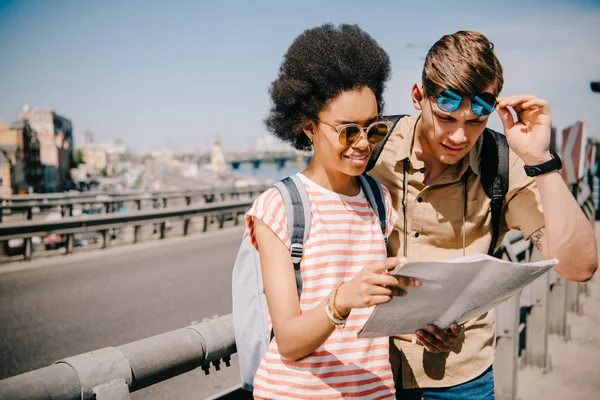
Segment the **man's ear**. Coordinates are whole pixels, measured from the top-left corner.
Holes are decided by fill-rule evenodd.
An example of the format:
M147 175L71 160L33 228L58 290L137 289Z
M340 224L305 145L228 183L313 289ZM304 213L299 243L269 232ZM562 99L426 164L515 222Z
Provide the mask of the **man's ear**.
M413 104L416 110L422 111L423 108L422 103L426 98L426 94L423 87L420 83L417 82L413 84L411 91Z
M308 138L311 143L313 142L315 134L315 125L313 121L306 121L303 126L303 130L305 134Z

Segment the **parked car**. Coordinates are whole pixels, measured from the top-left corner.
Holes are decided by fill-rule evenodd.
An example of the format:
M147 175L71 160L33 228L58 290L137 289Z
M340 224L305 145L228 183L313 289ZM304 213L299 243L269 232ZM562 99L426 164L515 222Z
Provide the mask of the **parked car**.
M51 233L53 234L45 235L42 238L42 242L46 250L53 250L57 249L66 245L66 237L63 235ZM45 216L45 221L56 221L61 220L62 216L60 212L52 212Z

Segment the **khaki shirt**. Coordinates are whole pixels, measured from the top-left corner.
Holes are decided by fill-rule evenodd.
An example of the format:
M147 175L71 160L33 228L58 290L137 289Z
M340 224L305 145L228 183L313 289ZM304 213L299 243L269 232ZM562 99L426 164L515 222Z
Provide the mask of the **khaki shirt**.
M451 166L428 185L424 184L426 169L424 163L418 159L412 151L414 132L418 117L403 117L394 129L381 153L376 165L370 173L390 190L394 207L400 215L389 240L388 252L390 256L402 255L404 220L402 205L403 183L403 160L409 156L407 207L407 258L411 261L444 260L463 256L463 226L465 173L467 188L467 209L465 221L465 254L487 253L491 240L490 227L491 220L490 199L486 196L480 181L479 158L481 147L481 137L463 161ZM395 378L400 364L402 367L402 384L403 388L426 387L446 387L464 383L480 375L493 363L495 342L495 327L493 310L476 319L466 322L456 347L448 353L436 354L426 352L423 346L396 339L390 349L390 358ZM526 238L545 225L539 194L534 179L526 175L523 168L524 163L514 152L510 151L509 166L509 187L503 207L498 244L500 244L506 232L511 229L519 229Z

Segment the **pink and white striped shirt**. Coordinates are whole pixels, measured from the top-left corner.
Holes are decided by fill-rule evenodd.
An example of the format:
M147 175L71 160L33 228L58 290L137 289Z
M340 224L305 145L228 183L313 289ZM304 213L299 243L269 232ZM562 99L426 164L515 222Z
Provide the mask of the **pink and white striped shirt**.
M325 343L308 356L296 362L285 359L279 354L276 335L270 345L260 365L254 380L254 397L261 399L289 398L304 399L329 399L346 397L375 399L394 398L395 394L393 378L389 361L389 337L358 339L356 335L374 310L370 308L353 309L342 333L335 330ZM307 311L315 307L341 282L350 280L368 264L386 258L386 251L383 235L377 218L362 190L357 196L347 196L335 193L320 186L303 175L298 174L306 187L310 201L311 216L311 227L309 236L304 246L304 256L301 263L303 289L300 300L301 312ZM246 216L247 227L254 243L253 217L260 219L273 231L286 246L290 247L285 209L282 197L277 189L271 188L259 196ZM394 226L398 216L392 206L389 192L384 188L387 216L388 236Z

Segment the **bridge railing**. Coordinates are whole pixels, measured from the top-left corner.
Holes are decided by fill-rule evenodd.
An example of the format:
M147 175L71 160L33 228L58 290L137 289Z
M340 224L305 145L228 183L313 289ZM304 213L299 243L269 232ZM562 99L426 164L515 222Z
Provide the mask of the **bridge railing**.
M60 360L50 366L5 379L0 381L0 399L22 400L53 399L67 400L73 399L122 400L131 398L129 393L165 380L198 367L220 369L221 361L228 367L231 354L235 353L235 343L231 314L223 317L217 318L120 346L105 348Z
M196 202L199 197L203 203L211 203L217 201L223 201L245 197L253 198L269 187L264 185L251 185L251 186L227 188L217 187L194 190L183 190L167 191L120 193L74 194L62 194L13 196L0 198L0 224L5 213L23 213L29 221L33 218L33 210L59 208L62 216L72 216L74 205L101 205L105 213L114 212L117 204L131 203L135 205L134 210L142 210L142 202L152 202L155 208L166 208L169 201L179 199L183 200L187 206Z
M130 393L200 366L208 373L211 366L218 371L223 361L227 366L236 350L231 314L185 328L144 339L115 348L111 347L63 359L50 366L5 379L0 381L0 398L37 400L42 399L80 399L121 400L130 399ZM496 309L497 322L496 326L497 346L494 367L496 399L517 399L517 375L520 354L522 363L552 370L548 354L548 335L553 333L569 340L566 316L569 311L581 313L579 296L586 293L586 284L567 281L550 273L545 274L529 286L530 301L523 301L525 296L520 293L500 305ZM518 232L508 232L497 254L514 262L529 262L535 254L531 245ZM592 202L589 187L573 188L584 211ZM220 395L221 399L249 397L238 385ZM526 331L527 341L520 338Z
M166 235L166 222L176 220L183 221L183 235L187 235L191 219L199 216L204 218L203 231L207 231L211 216L217 219L220 229L228 218L233 220L236 225L240 215L244 214L252 204L252 200L218 202L203 205L116 214L106 214L64 218L57 221L22 221L2 224L0 231L0 242L6 242L16 238L24 241L24 260L30 260L33 252L32 238L36 236L42 236L54 234L66 236L66 255L73 251L75 234L87 232L100 232L102 239L102 249L109 245L109 230L116 228L130 226L134 226L133 243L137 243L140 239L140 229L143 225L154 224L159 225L159 238L163 239Z
M494 365L495 387L495 395L498 400L512 400L517 398L518 372L520 365L540 368L545 372L552 372L552 361L549 354L548 339L550 334L555 334L566 340L570 339L570 330L566 320L569 312L581 313L580 294L588 294L588 284L569 281L561 277L553 269L536 280L510 299L496 307L496 348ZM509 231L497 255L514 262L525 262L541 260L543 258L533 244L523 240L522 234ZM595 203L591 187L582 181L570 187L578 202L591 224L595 221Z

